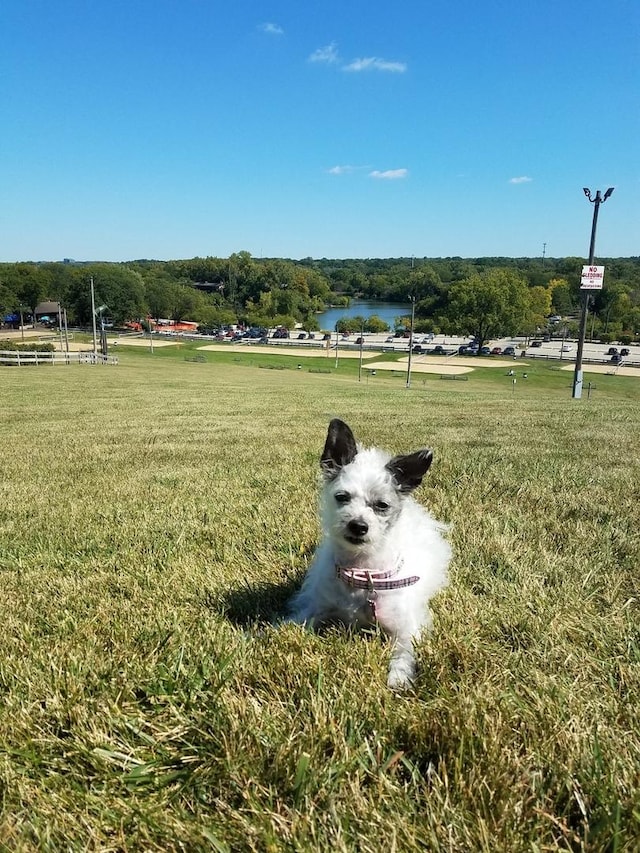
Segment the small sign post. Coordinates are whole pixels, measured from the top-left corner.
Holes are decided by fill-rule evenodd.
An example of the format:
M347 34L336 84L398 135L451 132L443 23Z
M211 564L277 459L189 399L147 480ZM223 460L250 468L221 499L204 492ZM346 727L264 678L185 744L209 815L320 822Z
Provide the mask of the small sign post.
M582 296L582 308L575 367L572 395L573 399L580 399L582 395L583 376L582 361L590 297L590 290L602 288L604 268L594 265L595 251L595 241L599 207L613 194L614 188L610 186L602 197L599 189L593 198L589 188L583 188L584 194L594 206L588 262L587 266L583 268L583 273L581 279L581 288L584 292Z

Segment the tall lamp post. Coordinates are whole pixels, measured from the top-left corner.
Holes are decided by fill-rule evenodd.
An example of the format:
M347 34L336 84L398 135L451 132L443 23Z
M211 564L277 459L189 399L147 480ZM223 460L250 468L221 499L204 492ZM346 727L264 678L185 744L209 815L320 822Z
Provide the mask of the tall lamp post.
M575 400L581 398L583 381L582 361L587 322L590 297L588 290L584 291L580 327L575 366L572 396ZM594 261L596 232L599 208L613 193L614 187L608 188L602 198L600 190L596 191L595 197L592 197L591 190L585 187L583 191L588 200L594 205L588 264L592 266Z

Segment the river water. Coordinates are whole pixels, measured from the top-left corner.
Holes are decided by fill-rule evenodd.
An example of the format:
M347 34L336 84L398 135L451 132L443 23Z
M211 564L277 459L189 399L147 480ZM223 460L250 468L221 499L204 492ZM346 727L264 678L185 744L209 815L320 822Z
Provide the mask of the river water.
M397 317L410 316L411 312L411 303L392 303L362 300L352 300L349 307L341 307L331 308L326 311L316 315L321 329L330 331L334 329L337 321L345 317L361 316L366 318L372 315L376 315L386 322L393 331Z

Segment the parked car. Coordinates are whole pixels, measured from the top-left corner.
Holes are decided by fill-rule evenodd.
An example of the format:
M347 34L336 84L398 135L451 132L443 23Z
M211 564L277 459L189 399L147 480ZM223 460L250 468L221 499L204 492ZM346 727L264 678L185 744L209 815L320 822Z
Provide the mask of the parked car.
M491 348L488 346L484 346L480 349L479 354L482 355L490 355L491 353Z
M385 340L385 343L393 343L395 339L393 335L389 335Z
M502 348L497 346L491 349L490 354L493 355L501 355L502 353Z
M290 336L289 330L283 327L280 327L275 330L272 337L275 339L288 339Z
M414 353L424 353L424 350L422 346L423 345L417 344L413 346L412 351Z
M308 337L307 336L305 332L300 332L297 337L298 340L304 340Z
M432 333L428 333L423 337L422 342L423 344L430 343L434 338L434 334Z
M465 345L461 345L458 349L458 353L461 355L466 355L470 354L469 346Z
M540 340L533 340L530 344L532 348L540 348L542 345L542 341Z
M613 363L618 363L622 360L622 356L618 353L614 353L610 358L610 362Z
M620 355L623 356L629 356L630 352L628 348L625 347L620 350Z
M611 346L607 351L607 355L614 355L618 354L618 350L616 346Z
M502 353L502 355L515 357L516 354L515 349L513 346L509 346L505 347Z
M323 334L323 336L322 340L324 341L331 340L331 333L327 332Z
M441 355L446 355L446 351L442 345L436 345L431 352L434 354Z
M572 348L572 345L570 344L563 344L561 347L561 352L570 352Z
M355 344L360 345L364 343L364 338L361 336L355 340Z

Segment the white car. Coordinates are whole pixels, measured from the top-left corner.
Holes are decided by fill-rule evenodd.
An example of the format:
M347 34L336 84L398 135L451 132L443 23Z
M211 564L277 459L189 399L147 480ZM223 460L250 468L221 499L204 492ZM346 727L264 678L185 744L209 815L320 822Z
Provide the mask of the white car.
M561 352L570 352L572 349L572 345L569 344L565 344L561 346Z

